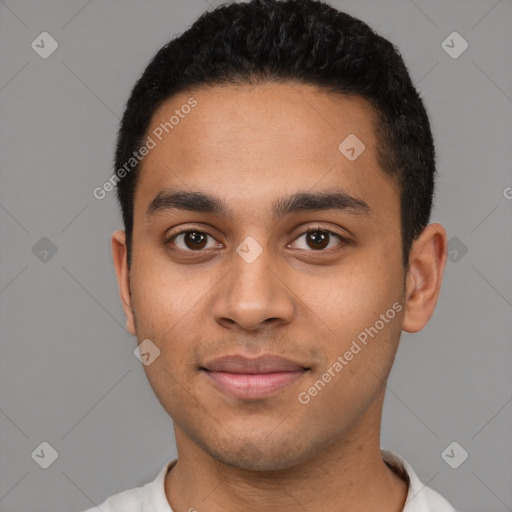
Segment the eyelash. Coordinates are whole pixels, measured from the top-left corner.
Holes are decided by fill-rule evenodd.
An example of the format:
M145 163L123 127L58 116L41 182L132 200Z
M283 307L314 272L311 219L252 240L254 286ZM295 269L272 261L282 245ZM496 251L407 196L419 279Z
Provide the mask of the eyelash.
M315 252L322 253L329 252L339 246L346 246L349 242L345 237L333 231L316 226L309 226L299 233L298 233L294 241L306 234L314 232L319 232L326 233L332 236L339 238L340 242L334 247L327 249L320 249L316 250L310 249L298 249L301 250L305 250L308 252ZM170 236L164 242L167 247L174 239L181 235L193 232L207 235L214 239L215 239L211 234L198 227L191 226ZM175 247L172 249L183 254L198 254L204 252L204 250L186 250Z

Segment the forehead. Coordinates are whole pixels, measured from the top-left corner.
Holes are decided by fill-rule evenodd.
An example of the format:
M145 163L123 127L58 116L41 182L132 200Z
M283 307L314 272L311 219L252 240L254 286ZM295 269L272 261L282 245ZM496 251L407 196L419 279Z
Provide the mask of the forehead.
M368 102L362 98L324 92L313 86L274 83L257 86L232 85L206 87L174 96L168 100L156 111L147 133L156 143L142 161L135 199L135 215L141 215L160 190L170 187L213 192L232 204L233 208L259 204L263 213L266 201L289 192L335 187L368 202L399 202L393 181L381 171L377 161L376 114Z

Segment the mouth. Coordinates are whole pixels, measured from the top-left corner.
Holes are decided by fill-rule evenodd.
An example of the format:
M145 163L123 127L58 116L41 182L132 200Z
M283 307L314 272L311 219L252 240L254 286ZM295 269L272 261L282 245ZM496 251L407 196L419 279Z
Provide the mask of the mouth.
M200 369L214 387L224 393L235 398L247 400L254 400L266 398L299 381L311 369L280 357L269 355L251 359L243 356L234 355L219 358L205 364Z

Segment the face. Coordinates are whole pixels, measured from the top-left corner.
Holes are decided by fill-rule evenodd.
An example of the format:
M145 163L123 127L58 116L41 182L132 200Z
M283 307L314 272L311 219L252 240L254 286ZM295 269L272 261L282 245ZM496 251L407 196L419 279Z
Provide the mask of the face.
M324 448L355 433L365 416L379 417L384 385L394 358L402 326L405 278L401 250L399 199L397 185L378 168L374 110L362 99L329 94L305 85L269 84L262 86L211 87L173 97L159 108L148 132L156 143L144 159L135 195L132 266L129 276L119 277L130 290L123 298L129 329L141 342L149 338L161 354L144 368L154 392L179 431L216 459L241 468L279 469L306 461ZM154 136L178 109L180 120L160 138ZM206 194L208 198L171 194L179 192ZM244 359L212 362L225 356L240 356Z

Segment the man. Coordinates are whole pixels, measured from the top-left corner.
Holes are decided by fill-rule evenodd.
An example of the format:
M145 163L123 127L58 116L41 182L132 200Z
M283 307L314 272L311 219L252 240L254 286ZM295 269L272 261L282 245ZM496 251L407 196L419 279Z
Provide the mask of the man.
M178 458L166 464L153 483L115 495L98 507L104 512L301 511L453 512L454 508L436 492L423 485L405 459L380 447L380 426L385 390L402 331L419 332L432 316L438 297L447 256L445 230L438 224L429 224L435 173L434 147L427 114L396 48L361 21L315 0L235 2L203 15L189 30L160 49L131 93L120 128L116 156L117 191L126 228L112 234L113 257L128 331L137 337L146 375L159 401L173 420Z

